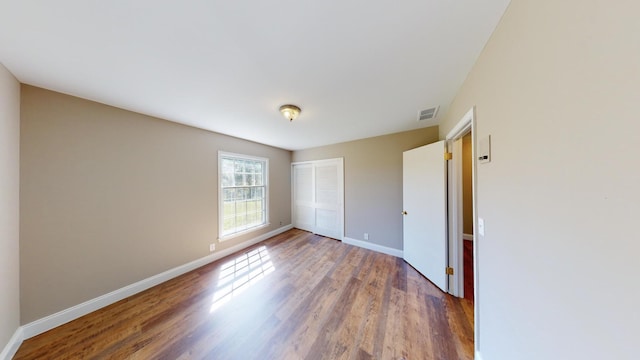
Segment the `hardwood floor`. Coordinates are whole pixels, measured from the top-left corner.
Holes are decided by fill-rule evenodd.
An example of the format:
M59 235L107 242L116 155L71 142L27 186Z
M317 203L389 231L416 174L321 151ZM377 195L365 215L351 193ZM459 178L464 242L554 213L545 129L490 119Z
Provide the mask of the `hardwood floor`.
M401 259L341 243L337 241L294 229L226 258L198 269L23 342L14 359L408 359L473 359L473 304L468 300L454 298L441 292Z
M463 240L464 247L463 245L464 277L464 298L473 301L474 299L474 278L473 255L473 241L467 240Z

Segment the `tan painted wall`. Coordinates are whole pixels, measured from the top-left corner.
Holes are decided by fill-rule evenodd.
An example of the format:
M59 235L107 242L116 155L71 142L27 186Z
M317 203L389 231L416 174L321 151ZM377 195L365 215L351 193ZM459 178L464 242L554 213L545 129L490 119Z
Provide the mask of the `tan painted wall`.
M473 163L472 154L472 144L471 133L469 133L462 138L462 152L463 160L462 158L463 196L463 233L466 234L473 235L473 209L472 186L472 167Z
M402 249L402 153L407 150L438 141L438 127L430 127L416 130L337 144L294 152L293 157L294 162L344 157L345 195L345 236L351 238L364 241L364 232L369 234L369 242L395 249Z
M586 0L513 0L453 103L440 129L441 136L445 135L472 106L476 106L478 140L491 134L492 163L478 165L478 216L485 219L486 235L478 240L478 320L479 348L483 359L490 360L520 359L636 359L637 355L640 291L638 258L640 243L634 231L640 212L640 124L638 110L640 99L640 2L633 0L608 1Z
M218 251L226 248L290 223L290 172L291 152L177 124L34 87L22 85L21 269L22 323L26 323L85 301L209 254L209 242L216 242ZM217 157L219 150L266 157L270 160L270 226L262 230L218 244Z
M19 270L19 202L20 166L19 162L20 120L20 84L4 66L0 63L0 353L20 325Z

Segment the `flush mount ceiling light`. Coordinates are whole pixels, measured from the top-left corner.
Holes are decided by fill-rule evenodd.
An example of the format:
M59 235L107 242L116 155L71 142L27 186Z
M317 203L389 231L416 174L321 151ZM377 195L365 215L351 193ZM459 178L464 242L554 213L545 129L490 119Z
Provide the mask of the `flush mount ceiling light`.
M292 121L297 118L298 115L300 114L301 110L298 106L287 104L289 105L282 105L279 110L282 113L284 117L291 121Z

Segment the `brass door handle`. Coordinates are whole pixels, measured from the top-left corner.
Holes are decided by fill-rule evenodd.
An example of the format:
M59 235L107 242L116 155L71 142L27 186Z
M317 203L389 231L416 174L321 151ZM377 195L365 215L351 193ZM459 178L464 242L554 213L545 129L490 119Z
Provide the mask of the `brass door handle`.
M407 211L402 211L401 214L403 215L407 215L408 214Z

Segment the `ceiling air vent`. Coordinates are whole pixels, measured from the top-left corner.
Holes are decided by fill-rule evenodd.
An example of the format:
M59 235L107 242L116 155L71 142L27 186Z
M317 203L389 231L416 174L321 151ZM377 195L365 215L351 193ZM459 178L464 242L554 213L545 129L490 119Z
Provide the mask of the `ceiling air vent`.
M422 121L432 119L437 115L437 110L438 112L439 107L428 108L430 109L421 110L418 114L418 121Z

